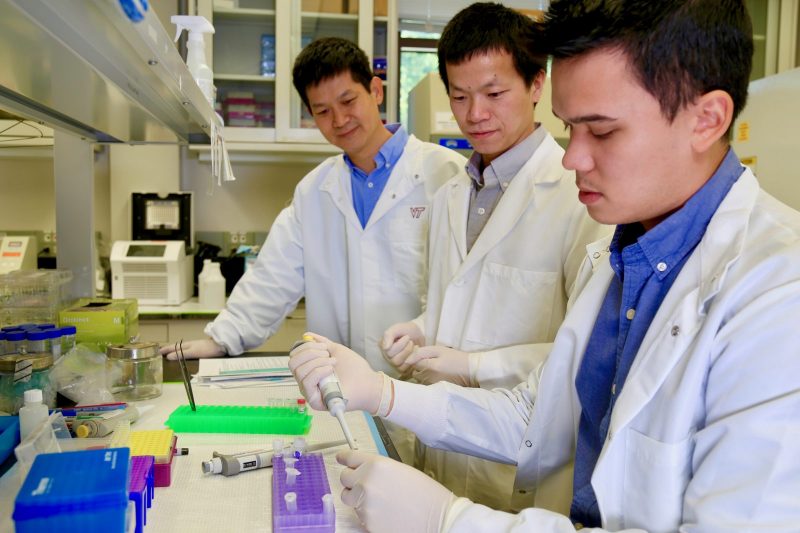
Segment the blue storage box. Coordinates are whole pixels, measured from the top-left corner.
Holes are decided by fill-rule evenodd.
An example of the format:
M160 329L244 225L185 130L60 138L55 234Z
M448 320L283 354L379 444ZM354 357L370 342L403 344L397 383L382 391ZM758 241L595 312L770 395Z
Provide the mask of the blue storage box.
M0 416L0 464L2 464L12 453L15 448L20 442L19 424L17 416Z
M13 516L17 533L39 532L46 533L62 530L66 527L71 531L125 533L127 521L130 452L128 448L103 449L38 455L35 460L16 498Z

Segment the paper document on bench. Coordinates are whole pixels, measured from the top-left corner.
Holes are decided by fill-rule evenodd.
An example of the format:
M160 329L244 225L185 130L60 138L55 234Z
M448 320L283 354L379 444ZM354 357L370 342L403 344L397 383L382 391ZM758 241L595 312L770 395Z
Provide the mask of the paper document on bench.
M272 384L285 384L294 380L288 366L288 356L278 356L274 357L242 357L211 359L200 359L198 372L193 380L200 385L226 387L260 386Z

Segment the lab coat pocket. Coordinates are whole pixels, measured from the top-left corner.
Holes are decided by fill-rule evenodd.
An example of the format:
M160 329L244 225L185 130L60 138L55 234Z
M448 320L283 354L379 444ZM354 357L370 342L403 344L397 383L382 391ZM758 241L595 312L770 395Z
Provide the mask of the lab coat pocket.
M623 490L625 505L624 527L640 527L651 532L676 531L682 519L683 501L684 493L691 474L691 458L694 442L691 436L677 442L668 443L659 441L630 428L626 436L627 450Z
M473 305L471 305L466 326L465 338L472 343L486 347L498 347L552 340L555 330L552 324L553 307L559 275L557 272L536 271L523 269L497 263L485 262L474 290Z
M388 233L391 263L387 272L387 281L394 287L402 292L423 295L425 288L424 284L426 269L426 245L428 226L428 216L421 216L410 220L393 220L388 229Z

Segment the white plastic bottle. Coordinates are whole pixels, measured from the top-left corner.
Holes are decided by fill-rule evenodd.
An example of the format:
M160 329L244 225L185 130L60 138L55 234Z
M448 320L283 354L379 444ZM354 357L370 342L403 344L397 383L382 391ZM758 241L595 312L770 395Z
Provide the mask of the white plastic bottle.
M207 309L222 309L225 305L225 279L221 273L219 264L209 259L204 259L203 268L198 277L198 293L200 305Z
M182 16L176 15L171 17L171 22L177 26L175 41L179 39L181 33L184 29L188 31L187 54L186 63L189 70L206 98L213 108L215 101L215 88L213 82L213 72L206 62L203 33L214 33L214 27L208 20L200 16Z
M22 442L29 434L37 429L49 416L48 406L42 403L43 398L41 389L29 389L24 392L24 405L19 410L20 438Z

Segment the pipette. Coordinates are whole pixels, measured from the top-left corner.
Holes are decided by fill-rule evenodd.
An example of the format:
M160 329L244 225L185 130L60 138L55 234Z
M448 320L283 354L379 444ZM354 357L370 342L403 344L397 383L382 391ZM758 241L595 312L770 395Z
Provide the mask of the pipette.
M342 394L339 381L335 373L332 373L319 381L319 387L322 397L323 402L330 413L339 421L341 428L350 448L354 450L358 449L356 442L353 438L344 416L346 408L346 402ZM310 335L304 334L301 341L296 342L292 349L293 350L297 347L307 342L314 342L314 338Z

